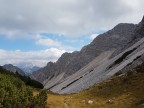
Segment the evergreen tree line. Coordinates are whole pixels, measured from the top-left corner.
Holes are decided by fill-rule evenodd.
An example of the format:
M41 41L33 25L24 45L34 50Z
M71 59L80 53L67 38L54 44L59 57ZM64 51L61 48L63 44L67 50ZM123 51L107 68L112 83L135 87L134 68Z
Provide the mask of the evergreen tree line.
M19 78L23 81L24 81L25 84L31 86L35 88L38 88L43 89L44 86L39 82L30 78L29 76L24 76L20 75L17 71L16 74L13 75Z
M32 84L33 84L32 80L31 79L27 77L23 77L23 78L17 74L16 75L6 70L1 67L0 68L0 108L45 108L46 104L47 96L47 91L45 90L41 90L39 94L34 96L33 94L34 88L31 87L26 85L26 84L30 85L34 87Z

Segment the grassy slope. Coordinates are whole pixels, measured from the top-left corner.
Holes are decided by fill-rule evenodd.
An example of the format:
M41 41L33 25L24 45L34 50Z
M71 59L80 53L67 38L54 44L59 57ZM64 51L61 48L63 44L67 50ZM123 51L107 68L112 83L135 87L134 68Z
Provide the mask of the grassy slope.
M126 75L116 76L109 79L101 83L94 86L89 89L83 91L78 94L65 95L61 95L50 93L48 93L48 104L49 108L138 108L144 108L142 105L144 102L144 65L138 68L137 67L137 72L130 72ZM88 104L88 100L91 100L95 103L91 104ZM113 102L108 102L110 100Z

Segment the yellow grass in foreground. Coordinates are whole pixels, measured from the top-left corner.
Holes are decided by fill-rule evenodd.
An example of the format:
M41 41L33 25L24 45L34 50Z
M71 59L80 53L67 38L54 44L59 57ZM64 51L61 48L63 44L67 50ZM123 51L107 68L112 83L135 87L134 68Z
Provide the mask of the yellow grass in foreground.
M94 86L89 89L83 91L77 94L64 95L60 95L52 93L48 93L48 102L47 107L52 108L144 108L144 73L133 73L133 74L126 76L120 76L114 77L101 83Z

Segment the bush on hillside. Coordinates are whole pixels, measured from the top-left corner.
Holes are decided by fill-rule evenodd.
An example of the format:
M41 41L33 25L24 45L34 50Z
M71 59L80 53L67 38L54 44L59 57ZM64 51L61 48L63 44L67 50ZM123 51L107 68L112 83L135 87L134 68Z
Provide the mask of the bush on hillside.
M19 78L16 76L15 76L11 73L10 73L7 71L1 68L0 69L0 108L45 108L47 97L47 92L42 90L39 94L38 96L34 96L33 93L33 88L29 86L26 85L24 81L23 81Z

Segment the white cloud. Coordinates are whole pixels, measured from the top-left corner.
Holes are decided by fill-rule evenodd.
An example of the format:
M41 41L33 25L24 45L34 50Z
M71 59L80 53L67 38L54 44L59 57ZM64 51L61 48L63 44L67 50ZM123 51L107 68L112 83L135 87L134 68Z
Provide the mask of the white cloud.
M60 42L47 38L49 39L38 39L36 42L36 44L46 46L50 47L48 46L53 46L60 47L61 45L61 43Z
M9 64L18 64L24 62L28 62L34 64L32 65L41 66L39 67L46 65L46 62L47 64L50 60L51 61L55 62L65 51L66 50L60 50L56 48L52 48L48 49L39 51L28 51L26 52L18 50L13 51L9 51L1 49L0 50L0 65Z
M103 28L107 30L112 28L117 24L122 22L133 23L138 23L141 19L144 14L144 0L0 0L0 35L6 36L9 38L26 38L35 39L36 44L51 47L56 47L50 49L39 51L30 51L24 52L19 50L13 51L0 50L0 64L11 63L17 63L25 61L29 61L35 64L39 65L43 65L50 61L56 61L64 51L59 49L74 49L58 41L49 38L45 38L36 34L45 33L59 34L73 37L93 33L99 30L103 29ZM96 34L92 34L89 38L93 39L98 35ZM70 40L71 42L74 41Z
M144 1L142 0L41 0L43 1L37 0L0 0L0 32L4 34L13 37L18 31L20 35L16 36L21 38L22 34L32 33L36 33L45 32L63 34L69 36L77 36L94 32L102 28L110 29L111 28L115 25L121 22L123 22L138 23L141 19L144 13Z
M62 39L64 39L64 36L58 35L57 36L61 36L61 40L58 40L56 36L53 37L53 38L52 40L49 36L45 36L40 34L34 34L36 35L32 35L33 39L35 39L35 44L38 45L45 46L49 48L52 47L59 49L68 51L69 52L76 50L78 49L74 47L69 44L69 45L63 42L62 44ZM65 41L67 41L66 39Z
M99 34L92 34L91 36L90 34L90 39L92 39L92 40L96 38Z

